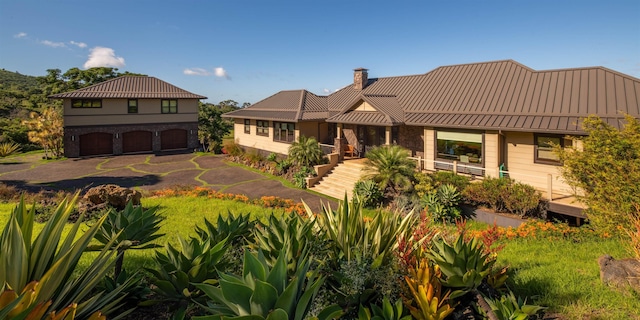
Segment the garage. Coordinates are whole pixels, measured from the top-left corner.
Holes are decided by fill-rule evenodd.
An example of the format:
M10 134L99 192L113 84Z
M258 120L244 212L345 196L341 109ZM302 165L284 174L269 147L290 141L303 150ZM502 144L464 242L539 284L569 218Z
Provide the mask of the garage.
M148 152L152 151L152 132L148 131L130 131L122 134L123 140L122 139L123 147L123 153Z
M98 132L85 134L79 136L79 152L80 156L84 156L103 155L113 154L113 138L112 134L108 133Z
M179 129L170 129L161 132L161 150L182 149L186 149L188 146L187 134L187 130Z

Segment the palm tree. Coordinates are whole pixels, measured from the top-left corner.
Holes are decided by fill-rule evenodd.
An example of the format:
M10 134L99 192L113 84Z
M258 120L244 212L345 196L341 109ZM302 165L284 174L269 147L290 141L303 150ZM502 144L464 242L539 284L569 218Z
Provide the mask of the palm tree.
M415 163L409 159L410 151L400 146L394 145L386 145L376 147L366 153L366 157L365 178L372 179L379 184L382 189L397 194L404 190L409 190L412 186L412 179L415 169Z
M323 153L321 148L317 141L313 136L308 138L303 135L301 135L297 141L292 143L288 151L288 155L291 160L296 164L309 167L322 162Z

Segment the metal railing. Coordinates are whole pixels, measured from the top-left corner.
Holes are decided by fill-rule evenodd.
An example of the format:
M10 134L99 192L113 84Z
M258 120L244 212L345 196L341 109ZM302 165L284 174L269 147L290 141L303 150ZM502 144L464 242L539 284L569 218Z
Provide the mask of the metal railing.
M329 155L327 154L333 153L335 148L334 145L326 144L319 143L320 148L321 148L324 155Z

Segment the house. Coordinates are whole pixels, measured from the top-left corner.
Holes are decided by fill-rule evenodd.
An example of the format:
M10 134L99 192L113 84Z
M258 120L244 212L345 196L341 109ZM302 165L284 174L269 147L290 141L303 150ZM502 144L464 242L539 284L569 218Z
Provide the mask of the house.
M63 99L64 117L64 152L66 157L74 157L104 155L116 155L130 153L158 152L164 150L193 149L198 147L198 114L199 100L206 97L189 92L154 77L142 76L123 76L74 91L52 95L49 98Z
M545 191L550 199L557 195L571 195L570 187L562 181L559 170L561 164L552 151L552 145L573 146L573 141L566 136L586 134L581 130L581 119L590 115L597 115L615 127L621 128L625 113L640 118L640 79L601 67L595 67L537 71L512 60L495 61L439 67L424 74L369 79L367 69L359 68L354 70L352 83L326 97L316 97L327 104L314 105L314 125L327 131L319 131L320 136L333 132L335 150L344 150L343 145L353 146L362 155L376 145L397 144L409 149L421 168L428 170L450 170L475 176L501 176L507 174L511 177ZM236 120L235 137L241 145L282 153L290 141L276 140L273 131L280 126L274 124L275 119L291 106L271 97L243 110L227 114ZM305 118L304 100L300 99L297 117L289 120L297 137L300 133L308 135L301 122L293 120ZM253 125L260 125L264 131L255 131ZM263 143L254 143L261 133ZM325 118L319 118L323 112L329 115ZM244 122L245 130L237 130Z

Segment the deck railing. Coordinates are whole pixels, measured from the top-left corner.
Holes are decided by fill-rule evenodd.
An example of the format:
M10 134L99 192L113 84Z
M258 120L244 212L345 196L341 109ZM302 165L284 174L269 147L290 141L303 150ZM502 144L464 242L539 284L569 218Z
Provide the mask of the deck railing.
M321 148L324 155L327 155L333 153L334 149L334 145L318 143Z

